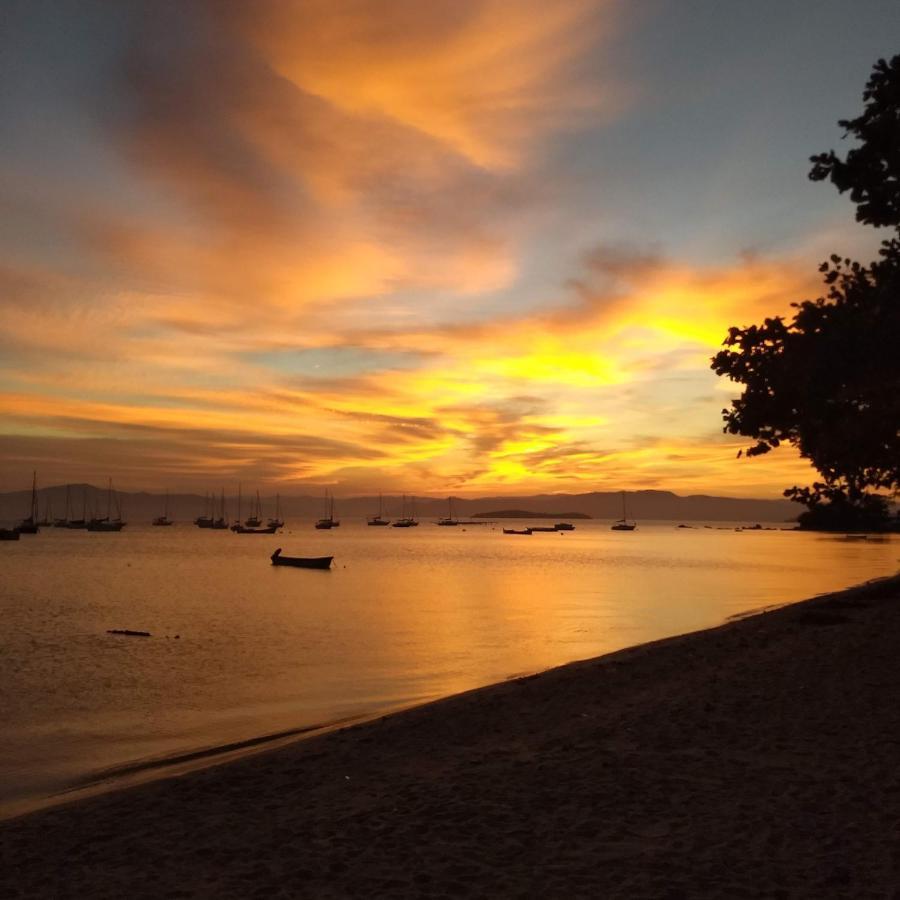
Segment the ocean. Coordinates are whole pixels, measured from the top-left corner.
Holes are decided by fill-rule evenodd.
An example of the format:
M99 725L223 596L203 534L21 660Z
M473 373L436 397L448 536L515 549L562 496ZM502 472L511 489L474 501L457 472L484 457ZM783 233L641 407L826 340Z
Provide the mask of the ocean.
M610 532L608 522L576 521L574 532L504 536L501 524L443 528L426 521L412 529L368 528L363 520L344 520L338 530L315 531L311 522L292 522L276 537L203 530L182 522L166 529L131 523L119 534L51 529L0 545L0 814L13 814L71 790L163 773L174 758L185 764L216 759L216 750L258 738L350 721L637 644L719 624L731 616L841 588L897 571L899 539L850 541L841 536L779 530L737 531L720 523L679 529L672 522L640 523L637 532ZM277 546L287 555L335 555L330 572L271 567L269 556ZM110 628L149 631L148 638L108 634Z

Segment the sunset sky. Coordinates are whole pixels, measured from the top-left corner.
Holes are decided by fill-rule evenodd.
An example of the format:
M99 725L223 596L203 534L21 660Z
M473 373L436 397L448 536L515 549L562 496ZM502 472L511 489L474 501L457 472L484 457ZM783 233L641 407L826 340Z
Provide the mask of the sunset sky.
M734 459L743 442L721 434L721 411L736 390L708 369L729 325L747 325L820 293L817 265L832 250L870 259L880 235L854 223L850 200L806 179L811 153L843 147L837 119L859 114L863 87L876 58L897 53L900 13L896 0L688 0L617 2L602 0L145 0L5 0L0 20L0 491L24 488L36 467L42 484L113 479L120 488L198 490L238 481L295 492L477 494L654 488L766 498L810 475L788 449L751 462Z

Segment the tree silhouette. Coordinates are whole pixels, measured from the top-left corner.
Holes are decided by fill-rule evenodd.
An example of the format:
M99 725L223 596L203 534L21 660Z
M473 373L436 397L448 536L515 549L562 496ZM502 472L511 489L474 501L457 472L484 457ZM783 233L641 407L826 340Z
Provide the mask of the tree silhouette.
M862 143L847 153L846 160L842 160L832 151L810 157L814 165L808 177L815 181L830 179L840 193L850 190L850 199L857 204L856 220L866 224L897 227L900 222L900 136L900 54L888 62L882 59L876 63L863 95L865 106L862 116L851 120L841 120L837 123L845 130L845 137L851 134Z
M887 503L867 491L883 489L896 494L900 481L900 186L900 54L889 61L878 60L864 92L865 110L860 117L838 123L859 142L842 161L833 151L811 157L811 180L829 179L857 204L857 219L865 224L896 229L896 235L882 242L878 260L867 265L834 255L820 266L827 289L825 296L792 305L798 310L790 321L778 316L744 329L730 328L722 350L712 360L713 370L745 386L744 394L723 411L726 432L749 437L757 441L747 452L748 457L763 454L785 442L795 445L823 477L808 488L791 487L784 494L810 507L800 523L816 527L874 527L886 517Z

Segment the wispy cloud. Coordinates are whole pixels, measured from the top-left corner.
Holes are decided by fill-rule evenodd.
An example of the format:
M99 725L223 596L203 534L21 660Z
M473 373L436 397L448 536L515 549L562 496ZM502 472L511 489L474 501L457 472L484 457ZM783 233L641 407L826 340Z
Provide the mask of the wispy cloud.
M625 253L599 265L607 251L588 255L584 269L559 289L569 301L552 300L552 312L507 317L473 326L451 326L367 333L378 369L339 378L288 373L259 359L238 369L237 386L203 386L204 364L197 369L198 381L188 387L184 373L167 382L164 367L147 354L120 369L115 388L82 370L72 392L35 379L27 392L0 395L8 420L85 437L135 435L182 449L185 470L198 471L186 461L193 455L220 478L224 467L234 475L265 472L296 483L364 484L365 478L392 488L477 490L535 485L550 489L667 483L699 490L712 477L735 492L760 487L775 469L757 481L732 463L738 444L714 432L714 424L727 400L726 387L705 366L731 322L760 311L789 311L789 303L815 287L800 263L739 259L733 266L692 270L660 258L634 258ZM401 366L391 366L391 350L418 351ZM781 465L797 480L805 469L791 458ZM367 331L353 333L353 347L366 348ZM210 359L210 374L220 366ZM148 348L138 340L131 349Z
M54 219L81 255L73 267L51 252L22 260L0 250L1 460L19 470L30 453L59 478L120 471L133 487L253 477L302 485L421 490L565 489L662 483L687 488L713 482L722 490L746 493L779 480L782 470L756 480L731 465L736 446L714 431L726 395L706 365L728 326L781 310L817 289L798 260L746 257L703 266L668 258L663 245L596 244L567 273L536 287L525 280L528 259L548 227L547 205L563 173L551 171L555 140L617 121L634 95L604 60L626 14L614 0L444 0L379 4L357 0L208 0L187 4L134 2L111 73L115 89L93 120L135 186L126 201L94 203L86 196L61 198Z

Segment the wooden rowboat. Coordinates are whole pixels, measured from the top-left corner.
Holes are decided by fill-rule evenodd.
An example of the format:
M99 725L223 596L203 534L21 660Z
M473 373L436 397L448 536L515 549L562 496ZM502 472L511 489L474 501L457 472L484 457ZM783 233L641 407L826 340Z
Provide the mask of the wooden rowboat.
M528 535L532 534L532 528L527 528L523 530L511 529L504 528L502 532L505 534L524 535Z
M281 555L281 548L278 548L271 556L271 561L273 565L315 569L330 569L333 558L333 556L321 557L289 557Z

